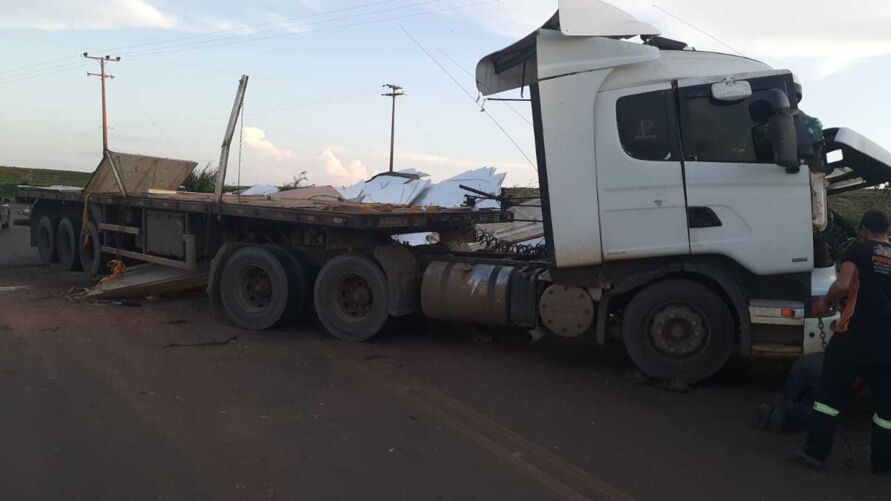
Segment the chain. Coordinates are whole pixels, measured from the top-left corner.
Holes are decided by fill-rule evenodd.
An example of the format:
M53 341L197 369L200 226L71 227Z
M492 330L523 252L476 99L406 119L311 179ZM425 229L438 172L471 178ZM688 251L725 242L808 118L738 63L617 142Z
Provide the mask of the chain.
M237 188L236 190L238 203L240 202L241 186L241 169L243 152L244 136L244 101L242 101L240 112L240 122L239 145L238 154L237 177Z
M825 351L827 344L827 334L825 330L825 326L824 321L821 316L818 321L818 325L820 330L820 338L823 350Z

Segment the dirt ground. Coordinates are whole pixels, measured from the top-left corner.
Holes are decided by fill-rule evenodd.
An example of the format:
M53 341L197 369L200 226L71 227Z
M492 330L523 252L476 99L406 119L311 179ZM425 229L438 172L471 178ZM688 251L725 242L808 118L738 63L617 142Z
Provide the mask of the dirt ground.
M291 499L741 499L890 499L891 483L870 478L868 470L869 409L858 409L847 426L855 465L843 473L844 448L839 443L827 474L800 470L785 459L801 442L801 435L773 435L748 426L754 407L782 384L783 372L770 363L733 370L685 394L629 383L623 355L588 344L547 339L532 344L520 333L499 333L404 322L379 340L363 345L344 344L327 336L313 321L275 332L255 333L238 330L200 296L143 302L137 307L92 304L70 300L68 290L88 285L82 276L35 264L33 251L27 248L27 228L0 231L0 490L2 499L166 500Z

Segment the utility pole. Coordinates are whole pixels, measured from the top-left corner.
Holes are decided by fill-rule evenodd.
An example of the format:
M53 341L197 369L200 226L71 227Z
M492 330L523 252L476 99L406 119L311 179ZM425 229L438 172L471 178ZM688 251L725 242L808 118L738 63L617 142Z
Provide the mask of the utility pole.
M110 78L113 79L113 75L106 73L106 62L118 62L122 59L119 56L114 58L108 55L102 56L91 56L85 51L82 56L85 58L99 61L100 65L100 73L92 73L88 72L87 75L100 77L101 83L102 113L103 143L103 152L108 152L108 124L107 115L106 92L106 79Z
M396 101L397 97L406 95L402 92L403 88L401 86L394 84L384 84L383 87L391 90L387 93L382 94L382 96L392 98L391 132L389 168L389 172L392 173L394 166L395 127L395 119Z

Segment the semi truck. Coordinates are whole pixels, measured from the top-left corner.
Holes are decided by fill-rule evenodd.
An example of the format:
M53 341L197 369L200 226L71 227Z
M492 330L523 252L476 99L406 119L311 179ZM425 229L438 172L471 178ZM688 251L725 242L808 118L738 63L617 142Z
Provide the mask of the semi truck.
M715 374L733 357L791 357L822 350L839 314L820 318L810 313L810 300L825 293L836 274L822 238L829 221L828 196L850 190L870 188L891 180L891 153L847 127L813 131L815 122L798 108L805 93L794 74L742 56L694 50L612 6L598 1L561 0L558 12L533 34L480 60L475 73L479 92L488 96L528 88L533 122L545 241L545 252L533 256L500 250L462 251L461 243L474 240L476 225L510 221L510 198L494 193L501 210L375 206L332 201L307 205L147 189L135 194L19 187L17 196L32 205L32 241L46 258L96 274L110 257L120 257L207 272L210 299L221 304L233 322L246 329L265 330L313 310L328 333L350 343L370 340L384 330L390 318L417 314L446 322L513 327L568 338L589 335L602 344L620 342L639 369L652 378L699 382ZM397 244L394 235L436 231L439 243L412 247ZM112 164L164 162L109 153Z

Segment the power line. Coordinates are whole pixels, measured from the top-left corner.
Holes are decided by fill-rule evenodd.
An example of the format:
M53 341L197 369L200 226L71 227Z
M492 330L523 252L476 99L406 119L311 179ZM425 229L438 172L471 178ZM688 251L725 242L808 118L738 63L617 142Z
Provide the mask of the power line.
M661 11L669 16L686 25L701 33L710 38L741 56L746 57L743 53L719 39L711 34L700 28L688 22L656 4L653 4L653 7Z
M0 79L0 84L4 84L17 82L56 73L82 68L89 65L82 61L72 63L49 68L45 68L29 72L19 75L15 75L7 79Z
M351 14L335 18L300 24L295 26L279 26L279 27L252 33L226 35L222 37L170 46L129 53L128 56L144 55L174 52L181 50L193 50L199 48L210 47L232 43L239 43L291 35L291 32L264 37L244 38L253 35L261 35L289 30L304 28L310 26L346 20L355 18L379 14L440 2L443 0L421 0L406 5L357 14Z
M290 18L285 18L274 21L239 27L174 38L119 47L106 50L113 51L118 51L138 47L153 45L159 45L172 42L209 36L246 30L266 26L279 24L296 20L322 16L347 11L358 10L363 8L402 0L379 0L373 2L337 9L298 16Z
M160 40L99 50L98 52L117 52L127 49L159 45L184 40L206 37L226 33L247 30L264 26L279 24L295 20L322 16L347 11L351 11L373 6L403 0L379 0L373 2L332 10L320 12L251 25L240 27ZM71 55L31 64L0 71L0 78L7 76L7 74L30 68L69 60L77 56ZM70 44L45 40L29 36L7 33L3 33L2 36L11 36L69 47L76 47Z
M472 95L431 53L401 24L399 26L402 30L439 68L473 101L475 106L478 106L477 98ZM518 143L500 123L484 108L480 106L480 111L485 114L516 148L532 167L536 169L536 165Z
M404 19L421 16L458 10L493 3L500 2L500 0L483 0L439 9L435 9L403 15L370 20L366 21L306 31L298 33L287 33L249 39L224 41L207 45L206 43L211 41L198 42L198 45L194 45L176 49L169 47L133 54L137 57L166 53L172 53L233 44L260 41L285 36L312 33L329 30L335 30ZM37 70L20 75L16 75L14 79L8 80L0 79L0 84L11 83L78 68L84 66L78 62L70 65L65 65ZM402 8L414 6L442 0L428 0L402 7ZM343 17L337 20L343 20L358 17L357 15ZM370 12L361 15L370 15L379 14L383 11ZM394 9L386 9L390 11Z
M468 71L461 65L441 49L437 49L440 53L471 78L476 82L476 77ZM500 101L511 110L519 117L530 125L534 127L534 124L524 115L512 105L506 101Z

